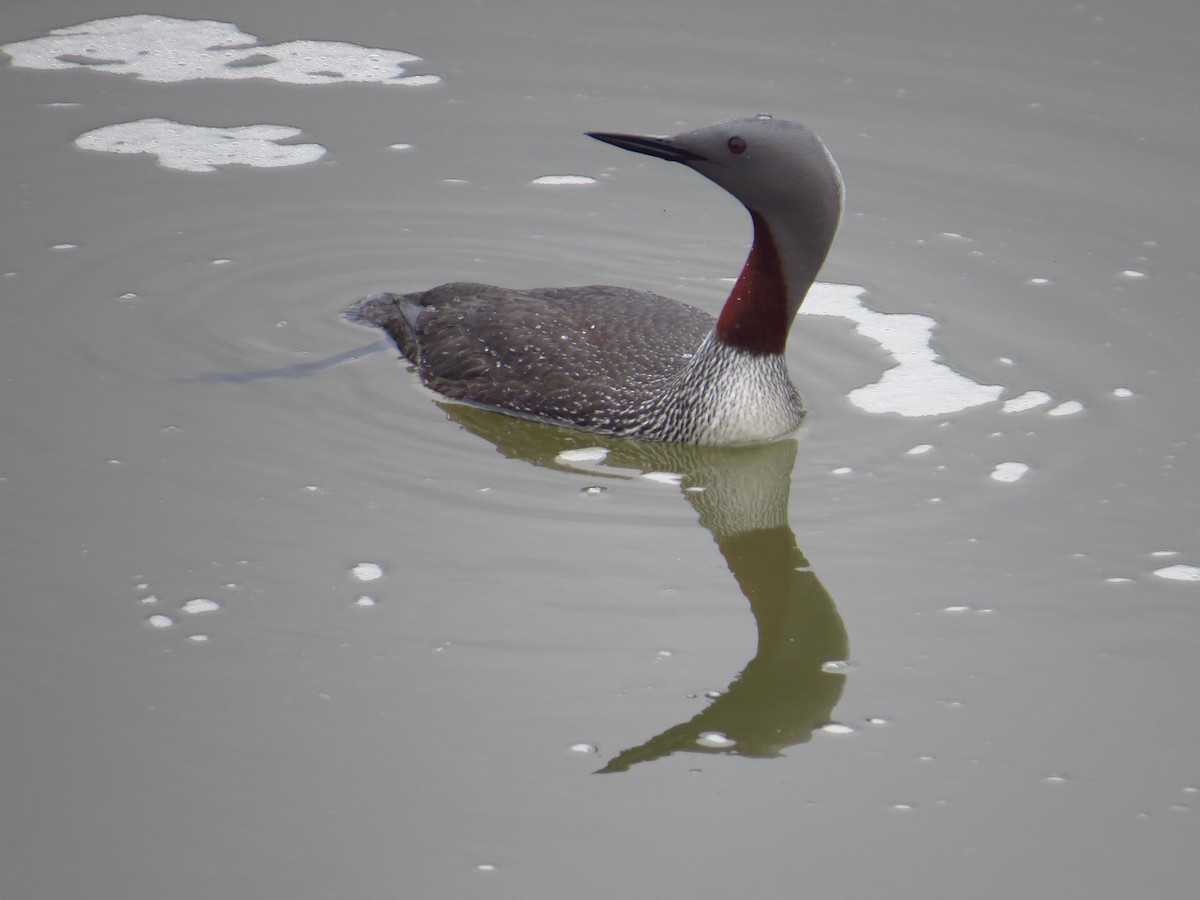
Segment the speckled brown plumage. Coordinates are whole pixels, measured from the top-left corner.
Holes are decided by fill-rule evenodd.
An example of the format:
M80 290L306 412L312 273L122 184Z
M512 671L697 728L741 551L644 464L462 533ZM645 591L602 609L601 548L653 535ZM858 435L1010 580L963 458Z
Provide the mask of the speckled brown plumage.
M451 398L607 431L621 431L620 409L633 411L643 397L683 369L714 325L713 317L694 307L660 295L612 286L512 290L484 284L450 283L422 292L403 295L380 293L367 298L353 313L357 319L385 330L417 369L424 384Z

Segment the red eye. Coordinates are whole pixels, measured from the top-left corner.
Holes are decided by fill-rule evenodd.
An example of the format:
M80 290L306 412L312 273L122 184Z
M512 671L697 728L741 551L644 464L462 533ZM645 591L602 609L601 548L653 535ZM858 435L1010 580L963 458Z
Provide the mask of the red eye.
M747 148L747 144L744 139L738 136L734 136L729 139L727 143L727 148L732 154L737 155L744 153Z

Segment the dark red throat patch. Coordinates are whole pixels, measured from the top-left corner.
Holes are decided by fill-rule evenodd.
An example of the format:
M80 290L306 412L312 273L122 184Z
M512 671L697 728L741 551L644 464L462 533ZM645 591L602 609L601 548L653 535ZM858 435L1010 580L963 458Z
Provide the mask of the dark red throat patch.
M756 213L751 211L754 228L754 240L744 267L717 320L716 335L723 343L757 354L783 354L789 323L787 319L787 292L778 249L767 223Z

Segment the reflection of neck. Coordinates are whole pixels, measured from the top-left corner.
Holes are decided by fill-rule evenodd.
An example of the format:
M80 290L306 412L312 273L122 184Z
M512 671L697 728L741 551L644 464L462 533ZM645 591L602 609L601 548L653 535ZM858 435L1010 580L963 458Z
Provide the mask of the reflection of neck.
M758 652L726 690L697 715L614 757L600 772L624 771L634 764L659 758L678 752L729 752L751 757L775 757L788 747L809 741L814 730L829 721L842 691L845 675L823 671L824 662L846 658L848 647L846 632L832 600L808 566L789 526L785 526L716 537L722 553L752 608L758 629ZM703 732L718 732L734 742L728 750L711 749L697 743Z

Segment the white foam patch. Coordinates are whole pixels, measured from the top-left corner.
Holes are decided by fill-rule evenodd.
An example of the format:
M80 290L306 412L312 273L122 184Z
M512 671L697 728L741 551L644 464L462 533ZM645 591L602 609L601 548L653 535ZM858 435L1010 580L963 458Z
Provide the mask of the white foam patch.
M851 390L849 400L864 411L875 413L894 413L914 417L938 415L960 411L997 400L1003 390L1003 386L981 384L954 370L940 360L931 345L932 333L937 321L924 315L880 313L865 306L860 299L864 289L858 286L817 283L810 290L801 309L804 314L841 316L855 322L857 332L875 341L898 362L875 383Z
M1188 565L1180 564L1157 569L1152 573L1161 578L1172 580L1190 582L1200 582L1200 567Z
M596 183L596 179L587 176L571 175L545 175L532 180L530 184L539 185L570 186L577 185L588 185Z
M1014 461L1006 461L996 465L990 476L993 480L1004 483L1012 483L1021 479L1029 470L1030 466L1022 462Z
M320 144L279 144L278 141L296 137L301 130L288 126L264 124L225 128L190 125L159 118L152 118L106 126L80 135L74 142L80 149L117 153L141 153L155 155L163 167L190 172L213 172L218 166L238 164L259 167L295 166L315 161L327 152Z
M15 66L40 69L68 69L83 68L159 82L176 82L203 79L235 79L260 78L295 84L323 84L343 82L364 82L413 86L440 82L437 75L404 76L404 66L421 58L401 51L368 48L344 42L300 40L271 45L260 44L258 38L227 22L182 19L155 15L133 15L91 21L50 31L46 36L0 46L12 59Z
M1008 413L1026 411L1044 405L1053 399L1051 395L1046 392L1038 390L1030 390L1018 396L1006 400L1002 408L1004 412Z

